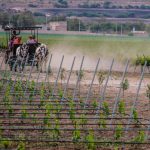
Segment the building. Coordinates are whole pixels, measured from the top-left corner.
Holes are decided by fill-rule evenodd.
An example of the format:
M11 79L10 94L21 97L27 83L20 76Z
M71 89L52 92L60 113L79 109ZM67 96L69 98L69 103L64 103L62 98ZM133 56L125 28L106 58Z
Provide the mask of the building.
M9 10L12 10L14 12L24 12L26 9L22 7L14 7Z
M60 22L50 22L49 25L50 30L55 31L67 31L67 22L63 21L58 21Z

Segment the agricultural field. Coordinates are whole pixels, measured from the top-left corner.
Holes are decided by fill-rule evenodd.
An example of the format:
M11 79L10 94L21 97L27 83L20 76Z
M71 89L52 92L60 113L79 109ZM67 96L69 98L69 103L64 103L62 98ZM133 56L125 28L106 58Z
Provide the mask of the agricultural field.
M109 61L112 57L113 58L117 61L121 61L123 62L127 59L131 59L131 60L135 59L138 55L142 55L149 56L150 54L150 39L148 36L147 38L141 37L116 37L110 36L90 35L74 35L54 34L40 34L39 37L40 37L39 41L48 45L49 51L53 53L66 54L74 55L78 55L82 56L83 55L90 56L91 60L99 57ZM0 33L0 37L1 41L0 43L6 43L5 33ZM23 41L26 42L28 34L26 35L27 34L23 35Z
M150 75L149 71L150 61L149 38L121 37L112 37L93 35L86 36L84 35L56 35L40 34L40 42L47 44L49 48L50 54L45 66L43 63L43 72L32 66L26 66L22 72L15 72L14 68L10 72L9 65L4 63L4 52L0 52L0 149L25 150L73 150L77 149L88 150L120 150L118 149L141 150L150 149L150 85ZM2 32L0 35L1 42L5 43L4 35ZM26 41L28 35L24 33L23 41ZM135 57L137 61L133 63Z

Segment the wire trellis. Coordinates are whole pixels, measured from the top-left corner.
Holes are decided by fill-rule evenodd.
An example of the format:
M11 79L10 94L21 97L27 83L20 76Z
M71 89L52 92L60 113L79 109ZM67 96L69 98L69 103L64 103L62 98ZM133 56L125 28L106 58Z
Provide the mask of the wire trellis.
M98 60L94 71L90 71L90 83L83 84L82 77L87 75L84 69L84 62L86 58L83 55L80 66L78 71L74 70L74 66L76 62L76 57L74 57L70 66L70 70L65 70L66 75L66 79L62 79L63 77L62 73L65 56L62 57L58 70L55 74L52 74L53 68L51 62L54 61L52 53L48 63L48 69L45 73L41 73L40 70L35 72L33 64L31 66L29 71L25 67L22 73L15 72L15 68L11 71L9 71L9 64L4 64L4 59L2 59L0 66L0 127L0 138L2 143L0 148L6 148L6 144L10 148L15 148L21 145L28 149L33 148L36 142L36 148L48 148L52 143L62 147L63 143L67 143L71 146L80 146L84 149L109 148L117 147L122 148L133 146L131 145L145 147L150 144L149 133L150 129L149 106L149 100L146 94L146 85L142 84L144 80L149 84L150 75L145 72L146 62L141 73L137 75L138 84L130 86L135 88L134 92L128 90L124 96L123 93L123 89L122 85L126 79L128 79L130 61L127 59L123 74L118 76L117 86L109 84L114 73L113 68L115 60L113 58L108 71L105 71L105 78L102 85L95 81L98 76L98 72L101 72L102 78L104 71L100 69L101 64L100 57ZM40 143L50 143L45 145ZM71 82L73 79L74 83Z

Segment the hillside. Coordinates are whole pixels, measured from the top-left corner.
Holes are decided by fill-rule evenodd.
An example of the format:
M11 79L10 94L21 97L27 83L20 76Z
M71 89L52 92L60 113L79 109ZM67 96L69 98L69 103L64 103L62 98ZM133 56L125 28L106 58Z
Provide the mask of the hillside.
M102 6L104 3L109 2L111 6L128 6L128 5L135 6L139 6L143 5L150 6L150 0L0 0L0 4L2 7L6 7L9 8L17 6L20 7L27 7L25 8L34 7L42 7L46 8L61 7L65 7L63 6L67 4L67 7L78 7L80 5L84 5L98 4Z

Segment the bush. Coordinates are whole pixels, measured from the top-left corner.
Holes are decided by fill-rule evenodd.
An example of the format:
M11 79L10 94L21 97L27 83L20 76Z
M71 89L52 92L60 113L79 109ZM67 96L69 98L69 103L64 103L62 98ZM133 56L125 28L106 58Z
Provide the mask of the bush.
M43 13L39 12L34 12L34 14L32 15L37 16L45 16Z
M98 3L94 3L90 4L86 3L82 3L84 4L79 4L78 7L81 8L100 8L102 6Z
M128 32L128 36L134 36L134 34L130 32L129 34Z
M59 8L67 8L68 6L68 5L67 1L63 0L57 0L59 1L55 3L54 6L54 7Z
M32 4L28 4L28 7L36 8L37 6L38 5Z

